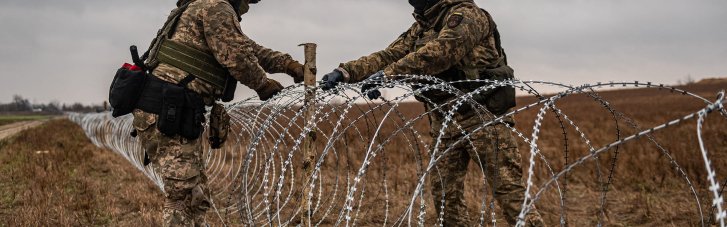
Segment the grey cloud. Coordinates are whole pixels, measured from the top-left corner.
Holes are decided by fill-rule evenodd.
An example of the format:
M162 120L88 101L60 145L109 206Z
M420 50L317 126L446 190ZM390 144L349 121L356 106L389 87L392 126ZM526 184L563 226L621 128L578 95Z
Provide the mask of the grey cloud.
M518 76L523 79L542 79L577 84L596 81L621 80L649 80L657 82L672 83L689 74L696 76L727 76L727 31L722 23L727 20L727 2L720 0L687 1L683 0L615 0L611 1L577 0L548 1L536 0L506 1L477 1L479 5L488 9L494 16L502 32L511 63L517 68ZM176 2L172 0L88 1L84 0L44 1L7 0L0 2L0 77L0 102L7 102L13 94L22 94L38 101L59 100L65 102L100 102L104 99L113 71L128 58L128 46L134 44L145 47ZM297 59L302 60L302 49L296 45L305 42L319 43L319 68L321 75L337 66L340 62L354 59L384 48L414 22L407 1L375 0L267 0L252 7L251 12L243 17L242 27L246 34L268 47L290 53ZM290 83L284 75L271 76ZM248 90L242 89L240 96L253 94Z

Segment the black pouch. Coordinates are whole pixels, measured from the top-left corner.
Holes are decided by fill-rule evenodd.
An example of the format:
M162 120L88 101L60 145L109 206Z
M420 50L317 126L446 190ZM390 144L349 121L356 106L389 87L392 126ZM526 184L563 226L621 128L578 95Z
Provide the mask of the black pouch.
M480 99L484 99L484 103L490 112L496 115L501 115L507 112L511 108L516 107L516 89L512 86L502 86L496 88ZM511 67L504 65L496 68L484 70L481 75L483 79L502 81L514 78L514 71Z
M182 116L180 128L179 135L187 139L193 140L199 138L203 131L203 124L205 121L205 112L203 99L198 95L194 92L188 91L185 95L185 106L183 111Z
M162 101L161 110L157 124L158 129L164 134L171 137L180 134L186 98L186 92L184 88L176 85L167 84L162 87Z
M231 76L227 76L226 81L226 86L222 96L221 101L225 102L229 102L233 100L234 100L234 96L236 91L237 85L237 80L236 80Z
M492 113L499 116L500 115L507 113L508 110L516 106L516 97L515 99L516 92L515 88L511 86L507 86L505 87L500 87L494 90L493 94L487 97L486 96L485 104L488 110Z
M131 113L136 107L137 102L144 87L148 77L144 71L135 71L125 68L119 68L110 87L109 96L109 103L113 109L112 116L117 117Z

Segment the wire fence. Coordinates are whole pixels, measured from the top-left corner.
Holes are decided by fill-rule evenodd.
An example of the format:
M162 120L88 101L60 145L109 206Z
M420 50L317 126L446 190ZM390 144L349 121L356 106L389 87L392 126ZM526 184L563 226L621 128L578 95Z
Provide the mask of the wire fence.
M431 200L438 199L444 204L444 198L430 198L429 179L438 176L437 165L445 155L462 146L475 147L472 135L495 125L505 125L528 150L524 171L525 193L517 226L523 226L525 217L546 193L554 193L558 198L559 223L547 223L568 226L569 188L569 174L587 169L594 172L599 194L597 217L599 226L606 224L607 198L615 177L622 146L643 137L661 154L684 181L692 196L701 226L718 225L724 227L726 216L722 194L726 181L720 186L702 131L707 116L716 115L727 118L723 91L714 101L675 87L647 82L611 82L573 86L554 82L513 80L501 81L477 80L482 86L468 93L458 89L458 85L474 81L446 82L430 76L402 76L398 81L376 82L379 89L397 88L406 92L390 99L370 100L360 91L362 83L341 85L330 91L318 91L315 105L304 105L302 84L287 88L274 98L264 102L251 98L226 107L232 119L231 137L221 150L212 150L204 143L207 173L214 203L214 213L224 225L265 225L284 226L301 224L302 200L307 200L311 212L306 223L314 225L344 225L421 226L442 225L444 211L434 212ZM596 91L613 87L647 88L684 95L704 107L651 128L645 128L618 110ZM133 129L131 115L113 119L108 112L95 114L70 114L70 119L80 125L94 144L120 154L163 190L163 182L153 165L143 166L144 153L137 139L129 136ZM696 134L706 176L698 176L709 183L709 202L700 194L701 188L665 147L652 134L696 121ZM610 116L610 120L595 124L615 124L615 139L607 143L595 143L594 138L573 115L560 107L565 98L576 95L588 97ZM533 95L538 99L498 116L494 115L473 96L508 86L514 87L524 93ZM497 225L499 219L494 197L496 193L487 177L482 177L472 184L480 187L471 189L479 202L478 225ZM561 137L561 148L544 147L539 144L548 114L553 115ZM312 131L318 144L311 175L304 175L302 164L304 158L301 149L304 140ZM529 111L536 111L530 133L507 124L508 120ZM478 125L462 125L457 119L464 108L480 120ZM476 157L479 175L488 177L488 159L498 157ZM421 95L429 92L444 93L451 97L446 101L434 102ZM444 116L438 131L430 131L429 115ZM551 163L562 163L544 155L544 150L562 154L564 164L556 166ZM561 92L544 97L534 86L555 88ZM429 108L413 111L411 103L415 96ZM307 123L303 113L311 107L315 112L312 121ZM600 164L606 152L612 152L607 167ZM454 142L446 136L452 132L461 134ZM576 151L585 147L585 153ZM703 208L709 203L709 212Z

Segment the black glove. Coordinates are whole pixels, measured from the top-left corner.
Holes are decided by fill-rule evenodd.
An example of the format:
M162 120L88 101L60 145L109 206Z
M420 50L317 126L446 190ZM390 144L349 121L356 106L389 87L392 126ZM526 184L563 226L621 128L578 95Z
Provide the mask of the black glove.
M382 70L370 76L369 77L368 79L364 81L361 92L367 95L368 99L372 100L379 99L382 95L380 91L375 88L384 85L385 80L385 76L383 70Z
M329 90L334 88L339 84L337 83L343 82L344 78L344 76L342 72L337 69L335 69L330 73L326 74L322 79L323 85L322 89L325 90Z

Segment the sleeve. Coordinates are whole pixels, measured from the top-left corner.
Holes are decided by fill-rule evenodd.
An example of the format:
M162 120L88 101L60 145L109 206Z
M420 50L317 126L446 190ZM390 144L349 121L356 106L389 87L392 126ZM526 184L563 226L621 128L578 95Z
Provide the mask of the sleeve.
M223 67L227 68L231 75L242 84L247 86L254 90L258 89L264 85L267 79L266 72L260 65L255 53L256 44L241 32L240 25L237 20L237 16L230 5L220 2L210 6L207 13L203 18L204 35L207 43L213 55Z
M276 51L273 50L260 45L251 40L253 48L255 55L258 59L261 66L267 73L285 73L288 64L293 61L292 57L288 54Z
M405 56L410 52L414 45L416 38L416 31L419 26L415 23L405 32L401 35L391 44L384 50L372 54L347 63L340 64L340 67L346 70L350 76L349 81L344 82L356 82L364 80L369 76L381 70Z
M416 51L411 53L399 60L387 66L384 70L385 75L399 75L406 74L429 75L435 75L445 71L450 68L458 62L480 41L485 37L488 25L487 19L482 16L480 10L473 6L464 6L450 10L443 23L443 27L438 36L434 40L430 41Z

